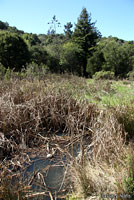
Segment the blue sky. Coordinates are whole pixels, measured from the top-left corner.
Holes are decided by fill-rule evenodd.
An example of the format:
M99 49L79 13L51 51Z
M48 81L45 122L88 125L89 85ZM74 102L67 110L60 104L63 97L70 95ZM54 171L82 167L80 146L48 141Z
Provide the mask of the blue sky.
M125 40L134 40L134 24L133 26L134 18L134 0L0 0L0 20L8 23L12 26L16 26L17 28L26 32L39 34L44 33L46 34L49 28L48 21L49 23L55 14L61 25L63 26L56 31L60 33L63 32L64 26L67 22L76 23L79 16L83 7L86 7L89 13L91 13L92 21L97 21L96 26L103 36L110 36L110 35L118 37Z

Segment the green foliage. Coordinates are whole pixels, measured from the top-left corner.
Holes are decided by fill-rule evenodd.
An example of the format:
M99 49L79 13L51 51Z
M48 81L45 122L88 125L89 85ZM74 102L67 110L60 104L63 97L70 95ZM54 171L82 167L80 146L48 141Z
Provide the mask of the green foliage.
M107 71L111 71L115 73L115 76L124 77L126 77L126 74L133 69L134 65L134 44L130 44L129 42L125 42L116 38L114 38L108 37L110 38L104 38L99 41L96 48L95 47L95 51L92 57L89 58L87 66L87 69L91 75L92 76L96 71L101 70Z
M116 116L119 122L120 123L122 124L124 128L127 133L127 139L128 141L133 138L134 138L134 105L132 104L133 105L129 104L132 102L128 102L128 105L126 105L118 110L116 112Z
M69 43L65 43L62 48L60 60L60 64L61 64L64 71L67 72L71 73L72 74L82 75L82 66L81 68L82 64L79 61L79 59L83 51L79 45L71 42L67 42Z
M12 72L13 71L9 68L8 67L4 76L5 81L6 80L10 80Z
M132 151L130 156L129 154L128 161L128 165L129 167L128 172L128 176L129 177L125 178L124 182L126 191L128 194L134 195L134 162L133 153Z
M130 71L127 75L127 78L132 81L134 81L134 71Z
M39 65L33 62L29 64L28 64L23 74L23 71L21 72L24 77L24 74L26 78L32 80L35 78L38 78L39 80L44 78L44 74L45 76L47 72L48 74L48 67L46 65L42 64Z
M9 68L8 69L4 68L1 64L0 67L0 79L8 81L12 79L13 80L20 79L18 80L26 79L30 80L39 79L39 80L43 79L46 74L49 73L49 69L48 66L42 63L39 66L37 63L31 62L33 63L29 63L26 67L21 69L21 71L17 72L16 72Z
M94 49L95 51L92 56L88 59L87 66L87 71L91 77L97 72L102 70L102 66L103 66L105 60L104 59L103 53L102 52L98 46L96 46L98 47Z
M24 31L22 30L18 30L16 27L8 26L8 29L7 29L9 32L16 33L20 35L20 34L24 34Z
M87 77L87 70L86 72L87 61L88 57L92 55L93 51L93 48L96 44L98 38L100 38L100 34L95 27L95 23L92 23L91 20L91 15L89 15L85 7L82 11L79 18L78 17L78 21L74 30L73 37L73 41L79 45L83 51L84 52L81 58L81 62L83 63L83 76Z
M1 33L0 31L0 61L4 67L8 68L9 66L11 69L15 69L17 71L21 69L23 65L24 67L29 60L29 53L28 48L25 42L24 41L18 34L2 31Z
M36 46L32 46L30 49L31 58L31 62L37 63L39 66L42 62L42 64L46 64L47 63L48 55L47 51L42 47Z
M3 30L7 30L9 25L10 24L0 21L0 29Z
M134 98L134 82L129 81L127 80L123 81L107 80L102 80L102 79L97 81L94 79L89 79L88 81L88 85L87 89L85 86L85 96L88 100L90 103L94 103L98 105L99 107L104 108L105 107L114 108L114 112L116 109L115 110L116 106L118 108L116 112L117 119L119 120L119 124L120 122L128 133L129 132L128 136L131 135L131 138L134 132L133 124L134 122L133 112L134 112L133 106ZM125 126L124 124L125 122Z
M64 29L65 27L64 31L67 38L71 38L73 31L71 30L73 26L74 25L70 22L68 22L65 26L64 24Z
M4 79L3 78L6 72L6 68L2 65L0 63L0 79Z
M59 63L59 59L57 58L53 55L49 55L47 62L47 65L51 73L61 73L62 71L62 67Z
M8 30L6 31L17 33L22 34L25 32L21 30L19 30L15 27L9 26L10 25L6 22L4 22L0 21L0 30Z
M48 38L52 40L49 44L46 45L45 50L47 51L48 55L47 65L52 73L61 73L62 71L62 67L60 63L60 59L62 51L62 46L64 42L64 37L61 33L61 35L50 35Z
M130 175L125 181L125 185L127 190L129 194L134 194L134 178L131 173Z
M23 38L26 43L29 47L32 46L36 45L41 43L41 42L37 35L35 34L29 33L31 34L26 33L22 35Z
M113 39L108 39L105 44L105 46L103 50L104 58L106 62L104 66L103 67L104 69L114 71L116 76L124 77L130 70L132 70L133 63L134 45L133 45L126 43L122 43Z
M47 55L44 55L44 59L47 58L47 63L45 63L49 68L50 72L55 73L62 73L64 70L63 66L61 64L61 57L63 53L62 51L63 51L62 47L67 39L66 40L66 36L62 34L50 34L48 35L39 35L39 39L41 40L42 48L40 46L40 49L42 49L47 52Z
M108 71L98 71L100 72L96 72L93 76L93 78L97 80L102 79L110 79L108 80L114 79L114 72Z
M81 196L77 194L73 193L72 193L68 195L66 195L66 200L79 200L83 199L83 198L82 194Z
M50 24L50 28L48 34L42 34L38 35L30 33L24 33L24 31L19 30L15 27L12 27L7 23L0 21L0 63L6 68L10 68L16 71L21 71L21 67L26 66L26 63L33 62L39 65L42 63L48 66L51 72L58 73L64 72L76 74L80 76L88 77L92 77L96 72L103 71L109 71L114 72L115 76L119 78L124 78L128 77L130 81L134 79L133 71L134 67L134 41L127 42L123 40L119 39L115 37L102 38L100 33L95 26L95 24L92 20L91 15L87 12L86 8L83 8L82 11L74 28L74 32L72 29L73 26L71 22L68 22L64 27L64 34L56 34L57 28L61 25L54 14L52 20L47 24Z
M61 34L54 34L52 35L47 35L46 40L45 38L46 42L45 40L44 43L45 41L44 46L52 45L56 44L56 45L60 44L59 45L63 44L66 40L66 39L65 35Z

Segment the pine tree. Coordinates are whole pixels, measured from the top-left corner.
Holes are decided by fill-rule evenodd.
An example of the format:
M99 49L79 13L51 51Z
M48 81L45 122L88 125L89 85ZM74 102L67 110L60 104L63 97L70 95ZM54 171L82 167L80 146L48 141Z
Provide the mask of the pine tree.
M64 29L65 27L64 31L67 38L71 38L72 32L74 31L71 30L73 26L74 25L70 22L68 22L65 26L64 24Z
M77 25L76 23L73 35L73 41L79 45L83 51L83 55L81 57L81 61L80 61L82 65L83 71L83 76L86 77L88 75L86 70L87 64L87 59L92 55L93 51L93 46L94 48L97 42L97 39L101 37L100 32L96 29L94 21L92 24L91 19L91 14L88 14L88 13L86 9L87 8L83 8L79 18L78 17Z

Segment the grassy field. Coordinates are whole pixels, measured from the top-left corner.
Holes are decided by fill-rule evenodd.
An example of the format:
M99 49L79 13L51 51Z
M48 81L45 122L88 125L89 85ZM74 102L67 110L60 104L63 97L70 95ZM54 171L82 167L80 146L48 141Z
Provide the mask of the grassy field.
M13 170L8 170L12 160L16 158L14 157L29 149L47 148L46 139L56 143L55 145L60 151L65 153L65 147L63 144L63 140L69 144L74 145L76 141L80 143L80 151L77 157L70 156L69 165L69 173L72 177L70 189L66 198L71 200L78 199L108 199L110 195L115 195L118 200L125 198L133 199L134 191L134 151L133 153L134 139L134 82L126 80L119 81L111 80L102 80L86 79L78 77L66 75L61 76L55 75L46 75L41 79L36 78L28 79L16 79L2 80L0 83L0 155L1 162L0 185L0 200L19 199L30 199L32 195L30 182L25 183L19 179L15 187L12 183L13 178L17 176ZM48 191L50 199L54 199L54 194ZM64 135L59 141L57 138L59 133ZM19 165L14 163L15 167ZM62 147L60 146L62 140ZM122 196L126 194L128 196Z

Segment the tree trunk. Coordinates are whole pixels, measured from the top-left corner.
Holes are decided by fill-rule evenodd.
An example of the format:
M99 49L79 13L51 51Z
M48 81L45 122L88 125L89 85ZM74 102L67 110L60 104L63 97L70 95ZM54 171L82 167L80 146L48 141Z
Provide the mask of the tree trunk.
M86 70L87 64L87 59L84 59L83 64L83 77L88 78L88 74Z

